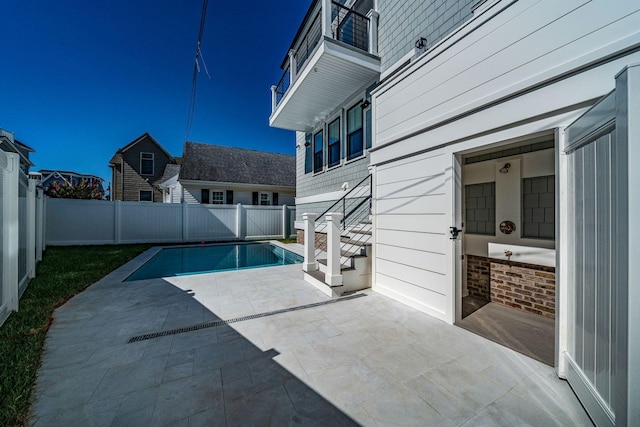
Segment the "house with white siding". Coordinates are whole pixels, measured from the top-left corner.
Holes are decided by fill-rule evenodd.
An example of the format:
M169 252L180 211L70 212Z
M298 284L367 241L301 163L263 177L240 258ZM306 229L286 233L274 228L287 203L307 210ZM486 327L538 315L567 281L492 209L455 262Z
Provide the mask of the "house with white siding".
M276 153L192 142L185 142L181 165L168 165L158 186L163 189L165 203L239 204L270 206L295 205L295 156Z
M338 24L334 14L320 12L323 34L308 66L297 69L287 93L276 99L271 125L285 123L284 117L297 124L298 176L304 173L305 143L313 148L315 126L328 136L332 115L315 100L323 84L328 87L353 78L337 65L349 60L356 75L360 69L371 114L371 142L366 163L371 172L370 286L377 291L448 323L463 325L468 318L465 301L482 300L496 312L503 309L551 328L550 360L559 377L568 381L596 425L634 425L640 417L640 315L635 308L640 302L639 277L638 225L632 219L640 216L639 194L633 183L640 180L634 164L640 157L640 5L635 1L521 1L514 0L399 2L379 0L372 5L377 41L378 76L369 75L367 58L336 51L331 35ZM339 263L342 213L336 209L338 215L328 214L327 245L327 264ZM317 237L313 214L305 221L305 270L315 272L317 251L307 242ZM345 285L348 276L328 265L320 276L327 288ZM313 172L309 179L321 182L323 171ZM289 102L307 121L286 110ZM321 7L333 7L334 3L324 1Z

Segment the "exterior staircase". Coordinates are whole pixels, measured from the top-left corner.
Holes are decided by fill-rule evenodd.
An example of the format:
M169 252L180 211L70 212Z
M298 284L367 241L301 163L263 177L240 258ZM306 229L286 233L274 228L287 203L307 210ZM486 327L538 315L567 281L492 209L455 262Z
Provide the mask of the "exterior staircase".
M319 216L317 223L313 217L304 220L314 222L305 226L305 254L304 279L331 297L338 297L359 290L371 287L371 246L372 234L371 211L371 178L369 175ZM340 237L331 239L328 234L333 233ZM326 246L322 244L315 245L316 240L326 242ZM336 262L329 262L332 253ZM333 232L331 225L332 219L334 224Z

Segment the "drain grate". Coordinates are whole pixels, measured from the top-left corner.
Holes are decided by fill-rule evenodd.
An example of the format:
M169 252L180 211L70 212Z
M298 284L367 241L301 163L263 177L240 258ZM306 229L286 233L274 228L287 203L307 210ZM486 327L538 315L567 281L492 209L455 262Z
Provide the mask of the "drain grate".
M127 341L130 343L183 333L195 331L208 328L212 328L239 322L276 315L279 314L307 309L354 299L366 296L367 295L362 293L348 296L327 301L319 302L283 309L262 313L234 318L226 320L221 320L203 323L181 328L156 332L132 337Z

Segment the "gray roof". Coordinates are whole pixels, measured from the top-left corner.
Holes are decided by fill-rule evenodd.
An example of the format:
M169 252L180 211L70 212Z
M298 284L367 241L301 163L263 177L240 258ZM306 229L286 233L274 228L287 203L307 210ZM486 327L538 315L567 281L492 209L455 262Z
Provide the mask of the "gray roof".
M174 177L179 174L180 170L180 165L176 164L172 164L170 163L165 166L165 169L163 175L158 181L157 183L160 184Z
M295 156L275 153L214 145L186 142L184 148L182 165L179 176L179 180L192 180L280 186L285 187L295 187L296 167Z

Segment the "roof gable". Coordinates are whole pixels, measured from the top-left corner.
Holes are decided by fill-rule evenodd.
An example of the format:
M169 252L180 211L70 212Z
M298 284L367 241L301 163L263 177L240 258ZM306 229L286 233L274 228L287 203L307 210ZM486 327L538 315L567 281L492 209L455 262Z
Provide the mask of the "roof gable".
M147 139L153 143L173 161L174 157L159 143L147 132L146 132L128 144L126 146L122 147L116 151L116 154L125 152L129 150L139 143Z
M184 147L183 160L179 176L179 180L188 180L214 182L222 182L289 187L295 187L296 164L295 156L261 151L215 145L186 142Z

